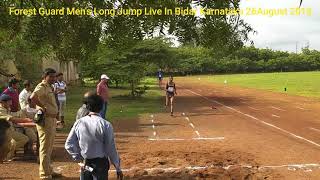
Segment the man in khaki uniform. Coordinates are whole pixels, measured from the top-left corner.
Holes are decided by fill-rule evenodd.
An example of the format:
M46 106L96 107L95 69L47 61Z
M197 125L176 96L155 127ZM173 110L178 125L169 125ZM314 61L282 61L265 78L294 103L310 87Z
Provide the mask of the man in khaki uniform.
M10 115L9 108L11 104L11 97L5 94L4 94L0 96L0 119L3 120L7 120L9 123L9 129L6 129L5 136L5 143L1 146L4 150L7 155L7 160L10 160L13 156L16 149L17 148L23 148L26 143L28 142L29 138L25 135L17 131L13 128L12 123L32 123L32 120L28 118L17 118Z
M12 129L9 127L11 126L5 117L0 116L0 163L1 163L5 160L6 160L11 149L11 148L15 148L14 145L14 143L12 137Z
M51 157L53 149L55 135L56 133L56 124L58 113L58 107L57 103L53 89L52 84L54 84L56 80L56 70L49 68L44 70L43 77L43 81L37 85L34 91L31 96L31 102L37 105L37 109L41 109L44 114L44 121L37 124L37 127L40 145L39 152L40 165L39 170L40 179L51 179L54 177L60 176L62 175L52 171L54 170L51 165Z

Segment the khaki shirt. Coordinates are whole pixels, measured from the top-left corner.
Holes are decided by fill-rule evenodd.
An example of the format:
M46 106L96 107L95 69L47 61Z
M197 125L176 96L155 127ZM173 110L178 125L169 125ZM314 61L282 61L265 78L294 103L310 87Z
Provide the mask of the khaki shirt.
M46 109L46 115L49 116L54 116L58 114L58 107L55 95L53 89L53 87L45 81L43 81L37 85L33 93L35 93L37 96L40 102L40 103L44 105Z

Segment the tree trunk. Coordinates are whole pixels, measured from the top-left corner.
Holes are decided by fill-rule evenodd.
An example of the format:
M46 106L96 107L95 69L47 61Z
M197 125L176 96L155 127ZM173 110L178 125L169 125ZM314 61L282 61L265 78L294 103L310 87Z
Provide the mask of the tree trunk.
M131 94L133 98L134 96L134 81L131 81Z

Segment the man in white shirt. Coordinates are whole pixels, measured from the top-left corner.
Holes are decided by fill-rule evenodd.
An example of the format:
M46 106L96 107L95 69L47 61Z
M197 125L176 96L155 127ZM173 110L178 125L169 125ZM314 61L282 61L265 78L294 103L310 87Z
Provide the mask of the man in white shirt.
M19 100L20 106L22 111L25 111L28 104L28 99L31 95L32 93L32 89L30 81L26 80L25 82L24 80L23 86L24 84L24 88L19 95Z
M29 99L32 93L32 86L30 81L29 80L25 80L23 84L24 86L24 88L19 95L19 102L21 109L21 117L24 118L33 118L33 116L28 116L29 100L31 99ZM30 141L29 144L28 150L30 150L29 153L34 153L31 151L33 147L33 144L37 141L36 128L30 127L24 127L25 133L28 137Z
M54 91L57 95L57 97L59 105L59 121L63 128L64 124L64 112L66 108L66 94L67 88L66 84L63 80L63 73L58 73L57 76L57 81L54 85Z
M113 164L116 170L117 174L117 179L123 180L123 175L120 164L120 160L119 155L117 151L115 142L114 137L113 127L111 123L102 118L99 113L103 107L104 99L103 101L102 97L96 94L91 94L86 99L86 106L90 113L87 115L77 120L74 124L71 130L65 143L65 148L74 160L83 162L81 170L80 180L93 180L91 179L99 180L104 180L108 179L108 171L110 167L109 161Z

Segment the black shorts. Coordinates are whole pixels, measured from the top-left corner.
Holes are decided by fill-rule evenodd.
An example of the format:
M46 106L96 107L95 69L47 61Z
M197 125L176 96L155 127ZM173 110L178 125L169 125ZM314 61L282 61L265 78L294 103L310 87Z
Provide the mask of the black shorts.
M161 80L164 79L162 77L158 77L160 81Z
M167 92L167 95L169 98L174 97L174 92Z

